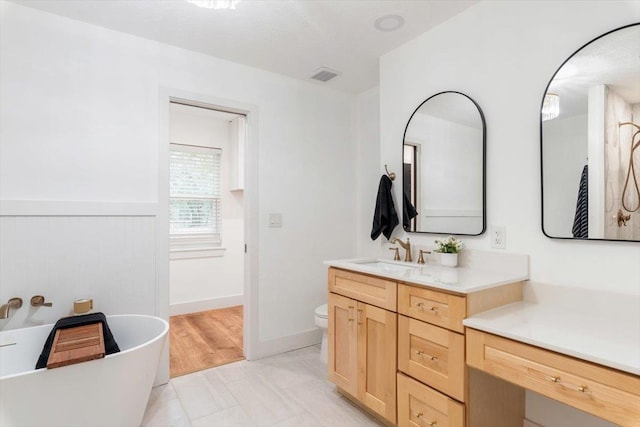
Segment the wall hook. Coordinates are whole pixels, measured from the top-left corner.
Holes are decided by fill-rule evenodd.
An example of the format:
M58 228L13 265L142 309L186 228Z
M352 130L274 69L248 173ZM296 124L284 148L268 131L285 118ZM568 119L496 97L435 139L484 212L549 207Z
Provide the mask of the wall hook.
M397 175L393 172L389 172L386 163L385 165L385 170L387 174L392 181L395 180L396 176Z

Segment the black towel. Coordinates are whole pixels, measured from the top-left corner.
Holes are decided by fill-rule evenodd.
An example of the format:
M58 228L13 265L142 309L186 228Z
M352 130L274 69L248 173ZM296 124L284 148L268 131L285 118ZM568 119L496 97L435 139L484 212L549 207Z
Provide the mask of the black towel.
M99 312L90 314L68 317L58 320L49 335L45 343L44 347L36 365L36 369L45 368L49 357L55 336L56 331L59 329L64 329L74 327L87 325L100 322L102 323L105 348L105 355L119 352L120 350L107 324L106 318L104 314Z
M413 218L417 216L417 212L415 208L412 204L406 192L403 192L403 228L407 231L415 231L410 229L410 223Z
M585 165L582 172L579 187L576 209L572 231L573 237L586 239L588 236L588 165Z
M387 175L383 175L380 180L375 209L371 234L372 241L373 240L377 239L381 233L389 240L393 230L399 223L398 217L395 209L391 191L392 185L392 181Z

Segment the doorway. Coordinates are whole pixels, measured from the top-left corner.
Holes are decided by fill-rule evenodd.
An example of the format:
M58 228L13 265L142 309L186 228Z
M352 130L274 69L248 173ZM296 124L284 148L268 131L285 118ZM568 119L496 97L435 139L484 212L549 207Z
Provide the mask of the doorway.
M244 328L245 268L244 156L247 130L246 115L223 109L172 100L169 106L169 183L168 187L169 266L170 378L244 359L243 332Z

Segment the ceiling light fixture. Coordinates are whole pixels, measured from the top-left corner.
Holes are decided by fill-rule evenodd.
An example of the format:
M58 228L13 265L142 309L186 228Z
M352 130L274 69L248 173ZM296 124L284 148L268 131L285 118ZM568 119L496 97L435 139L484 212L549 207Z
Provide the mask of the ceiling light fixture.
M543 102L542 111L542 121L546 121L554 119L558 117L559 113L559 95L552 93L547 93L544 98Z
M405 20L402 16L398 15L385 15L375 20L374 26L377 30L385 32L389 32L397 30L403 26L405 22Z
M202 8L213 9L219 10L220 9L235 9L237 4L242 0L184 0L187 2L195 5Z

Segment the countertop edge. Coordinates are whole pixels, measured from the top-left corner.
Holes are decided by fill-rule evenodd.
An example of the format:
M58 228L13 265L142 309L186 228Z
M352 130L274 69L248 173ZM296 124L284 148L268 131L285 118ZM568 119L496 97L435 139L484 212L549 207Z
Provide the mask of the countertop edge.
M468 295L477 292L505 285L529 280L528 275L510 275L507 273L497 273L484 270L461 267L453 268L450 270L467 271L471 272L475 271L482 272L486 274L504 274L505 277L487 283L483 283L463 288L435 281L430 281L426 279L418 279L401 274L397 274L389 272L379 271L358 264L379 260L376 258L357 258L355 259L347 259L323 261L323 264L332 267L385 278L412 285L442 290L463 295ZM398 262L384 260L384 262L396 263L399 265L405 265L420 269L420 265ZM437 264L428 264L426 265L434 268L451 269L448 267L443 267Z
M640 375L640 366L629 365L612 360L579 351L579 350L566 347L552 343L529 338L491 325L490 321L473 316L463 320L463 326L509 339L515 341L576 358L621 371L631 374ZM520 302L509 305L522 305L527 303ZM506 307L503 306L497 309ZM508 314L503 317L508 317Z

